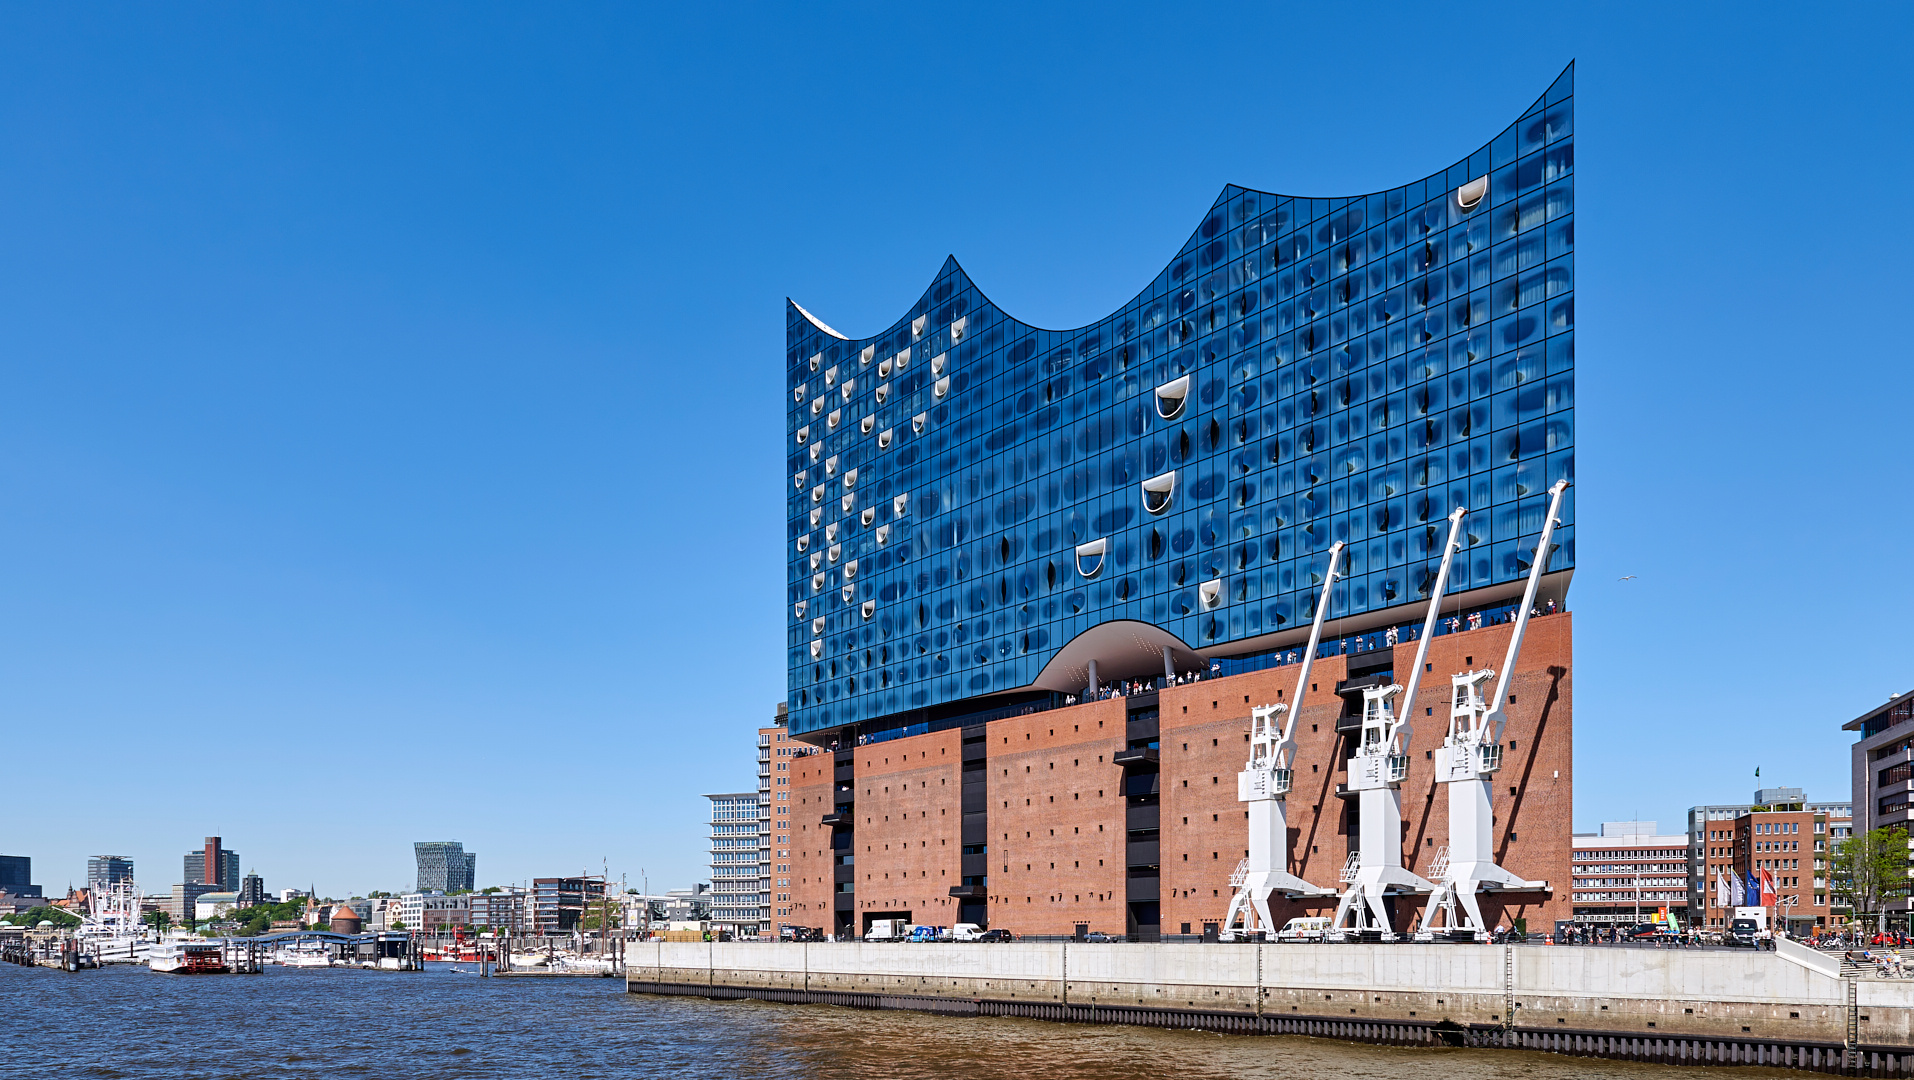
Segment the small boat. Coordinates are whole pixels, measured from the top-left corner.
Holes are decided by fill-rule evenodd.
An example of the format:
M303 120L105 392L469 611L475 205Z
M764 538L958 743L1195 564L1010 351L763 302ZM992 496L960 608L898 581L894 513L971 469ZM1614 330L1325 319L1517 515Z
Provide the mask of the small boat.
M215 942L203 944L170 943L154 948L151 952L148 962L151 971L165 973L224 973L228 971L222 943Z

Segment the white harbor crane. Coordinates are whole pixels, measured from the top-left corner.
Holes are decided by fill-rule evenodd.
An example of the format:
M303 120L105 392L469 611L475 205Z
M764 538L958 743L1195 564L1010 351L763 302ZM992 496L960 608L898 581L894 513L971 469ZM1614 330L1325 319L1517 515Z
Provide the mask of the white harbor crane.
M1333 543L1292 703L1259 706L1252 710L1250 757L1239 777L1239 800L1247 804L1249 827L1248 856L1239 865L1229 881L1234 890L1220 937L1225 941L1258 933L1273 934L1276 928L1267 903L1272 891L1294 897L1325 897L1334 895L1334 890L1316 886L1289 872L1286 796L1292 787L1295 721L1300 713L1333 588L1344 542Z
M1358 798L1359 840L1340 876L1346 885L1330 928L1330 940L1343 940L1353 934L1373 934L1386 941L1396 939L1384 899L1390 893L1432 893L1438 886L1402 866L1400 783L1406 778L1408 763L1406 748L1413 732L1411 717L1429 643L1437 621L1441 598L1465 509L1458 507L1449 517L1448 538L1431 597L1406 693L1400 684L1364 688L1359 744L1348 764L1348 790ZM1402 716L1394 715L1392 704L1399 694L1403 703Z
M1430 941L1438 934L1488 941L1490 932L1479 908L1478 891L1548 891L1549 882L1524 880L1495 863L1492 836L1492 776L1501 768L1507 692L1520 651L1527 623L1550 552L1550 545L1567 479L1552 485L1547 517L1532 558L1530 572L1501 669L1486 669L1453 675L1448 735L1435 755L1437 781L1447 787L1449 835L1446 866L1439 872L1440 883L1424 910L1415 937ZM1495 689L1486 703L1482 695L1482 685L1494 677ZM1443 563L1444 574L1455 543L1454 529ZM1416 675L1423 670L1419 651Z

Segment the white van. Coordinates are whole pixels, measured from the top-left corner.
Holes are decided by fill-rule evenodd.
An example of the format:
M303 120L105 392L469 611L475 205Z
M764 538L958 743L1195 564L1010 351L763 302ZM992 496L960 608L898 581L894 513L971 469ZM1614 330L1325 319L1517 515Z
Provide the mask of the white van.
M1275 937L1278 942L1323 942L1332 923L1331 917L1312 916L1291 918Z
M979 924L965 923L957 923L950 929L949 940L960 942L976 941L984 934L983 928Z

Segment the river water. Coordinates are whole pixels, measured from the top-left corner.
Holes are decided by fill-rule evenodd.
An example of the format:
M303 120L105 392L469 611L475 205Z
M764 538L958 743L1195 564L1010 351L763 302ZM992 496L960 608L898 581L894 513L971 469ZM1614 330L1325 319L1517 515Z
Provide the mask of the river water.
M1239 1080L1418 1080L1419 1076L1452 1080L1698 1080L1694 1070L1509 1051L1381 1047L1296 1037L1243 1036L994 1018L945 1018L913 1013L627 995L620 979L480 979L438 967L421 974L271 967L259 976L165 976L127 965L78 974L0 965L0 1077L255 1080L354 1077L435 1080L510 1078L869 1078L873 1080ZM1777 1069L1709 1069L1708 1080L1777 1075Z

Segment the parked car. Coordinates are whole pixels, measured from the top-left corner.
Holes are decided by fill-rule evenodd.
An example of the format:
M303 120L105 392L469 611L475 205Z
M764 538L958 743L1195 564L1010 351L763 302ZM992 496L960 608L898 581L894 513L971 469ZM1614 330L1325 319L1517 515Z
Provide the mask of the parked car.
M1723 938L1723 944L1728 946L1756 948L1760 945L1761 926L1752 918L1735 918Z
M1008 930L1000 929L990 929L984 931L972 940L980 942L1010 942L1014 940L1013 936Z
M1086 934L1084 941L1094 943L1106 943L1114 940L1111 936L1103 932L1095 931L1091 931Z
M1291 918L1275 936L1277 942L1323 942L1333 919L1317 915Z
M931 925L918 925L911 927L909 934L904 940L914 943L935 942L940 940L941 928Z

